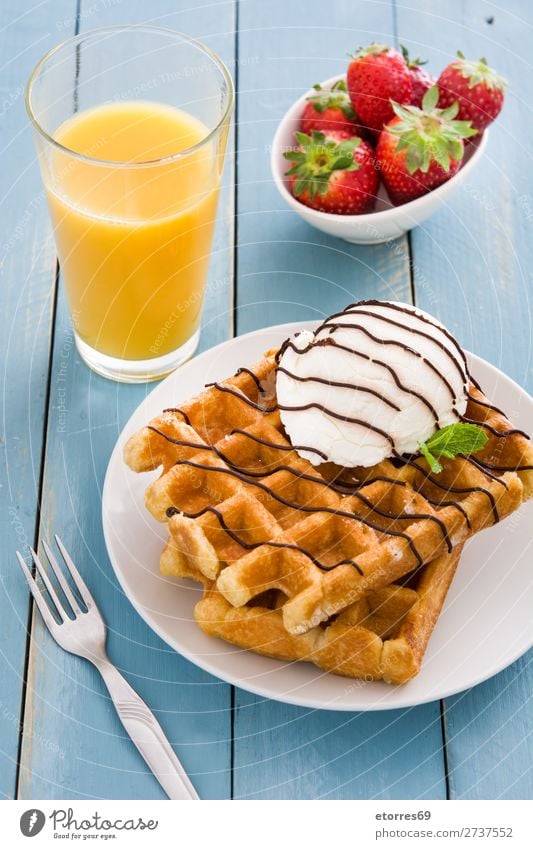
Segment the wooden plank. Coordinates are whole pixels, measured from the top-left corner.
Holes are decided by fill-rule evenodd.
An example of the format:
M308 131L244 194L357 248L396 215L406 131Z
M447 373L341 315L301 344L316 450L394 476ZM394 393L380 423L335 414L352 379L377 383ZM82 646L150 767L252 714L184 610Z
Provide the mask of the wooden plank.
M518 0L497 8L491 2L430 2L419 0L398 8L398 34L416 53L429 57L431 70L437 72L452 59L458 47L472 59L482 55L510 81L504 109L491 131L486 156L462 190L424 226L412 231L413 261L417 303L443 319L468 349L486 358L531 390L531 323L529 270L531 266L533 176L525 165L525 142L532 132L532 116L524 101L532 17L529 5ZM533 656L531 652L508 669L481 686L446 701L447 747L451 797L457 798L531 798L533 791L533 741L530 732L532 722Z
M272 183L269 167L269 144L278 121L292 101L315 82L342 72L347 63L346 52L360 44L393 39L393 16L390 4L335 2L334 15L329 4L309 3L304 19L297 4L251 0L239 5L239 27L238 200L238 332L242 332L273 323L324 316L361 297L379 297L410 301L409 256L406 238L382 247L356 247L328 237L305 225L281 200ZM272 798L437 798L445 796L445 787L439 703L429 704L413 710L390 713L348 714L306 710L256 698L238 690L236 696L234 759L235 797Z
M118 585L106 555L101 528L101 489L108 459L122 425L151 387L115 385L94 375L80 361L74 349L71 328L62 296L56 321L44 484L41 535L48 539L58 529L90 585L108 623L110 655L158 715L163 726L203 798L228 797L230 792L230 687L214 679L181 658L154 635L133 610ZM164 795L125 734L96 672L86 663L63 652L50 639L37 616L33 628L19 794L24 798L159 798ZM128 4L128 21L155 23L192 33L205 40L232 65L234 52L234 10L231 3L221 2L177 12L170 0L157 0L149 5L139 1ZM220 209L202 344L209 347L228 335L232 300L233 176L230 161ZM82 3L81 18L83 28L123 21L124 9L116 4L87 4L85 15ZM56 754L34 744L41 737L59 740L60 749Z
M1 64L0 107L0 148L2 152L0 191L3 228L0 249L0 314L2 322L0 337L0 359L4 387L2 399L2 485L0 489L0 537L2 541L0 595L0 677L2 684L0 699L0 797L12 798L15 794L28 614L28 594L14 559L14 550L34 543L43 438L43 426L52 316L55 258L39 177L32 136L24 106L24 85L40 55L52 46L58 37L54 24L55 16L64 17L75 7L75 0L59 0L54 4L47 2L21 10L21 3L7 0L0 7L0 46ZM53 746L52 739L34 740L35 747Z

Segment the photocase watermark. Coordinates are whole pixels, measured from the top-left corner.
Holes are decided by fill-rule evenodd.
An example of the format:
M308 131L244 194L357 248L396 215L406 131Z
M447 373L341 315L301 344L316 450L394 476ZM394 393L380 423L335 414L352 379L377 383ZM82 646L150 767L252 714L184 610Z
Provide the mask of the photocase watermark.
M8 239L2 245L2 252L4 257L12 251L16 247L25 240L27 230L35 212L40 210L45 197L45 193L42 189L38 194L31 199L26 206L22 214L16 222Z
M20 547L25 550L29 548L28 540L25 528L18 511L13 505L8 508L8 514L11 524Z
M160 86L170 84L182 80L186 80L204 74L210 70L210 66L206 64L200 65L186 65L179 71L171 71L163 72L152 77L129 88L116 93L106 102L113 102L134 99L146 94L155 90Z
M47 825L52 828L54 838L75 840L100 839L105 840L116 839L121 832L154 831L159 827L159 821L154 819L145 820L142 816L109 818L96 811L89 816L77 816L73 808L64 809L60 808L52 810L48 816L41 810L37 808L28 808L20 818L20 831L26 837L33 837L38 835Z
M158 820L149 819L145 821L141 816L123 819L119 818L112 820L104 817L96 811L90 818L76 818L72 807L67 809L55 809L49 816L54 832L62 831L68 832L71 839L83 837L78 832L96 834L104 832L110 835L114 832L127 831L153 831L157 829L159 824Z
M37 744L42 748L61 759L65 759L65 752L56 741L44 736L38 731L31 727L25 728L17 715L6 705L0 700L0 718L3 720L16 726L18 733L24 733L24 738Z
M75 343L73 330L70 327L63 330L64 337L58 352L58 366L55 379L56 399L57 421L57 431L60 433L67 433L67 422L69 410L67 402L68 372L72 353ZM80 314L75 311L72 314L72 322L75 328Z
M533 223L533 208L531 205L530 199L527 195L523 194L518 197L518 204L526 219L529 223Z
M229 285L229 278L217 278L209 283L206 291L200 286L185 299L177 304L173 310L169 313L165 321L161 326L153 343L149 348L150 352L156 356L160 354L162 349L176 324L190 308L202 303L205 293L212 295Z
M466 182L463 187L463 191L474 199L487 212L496 212L496 206L494 202L488 198L486 194L481 191L479 187Z
M410 271L416 282L417 289L423 292L428 302L433 306L438 303L438 298L435 291L426 275L419 265L415 262L405 242L400 238L393 238L382 243L384 247L390 251L397 257L405 261ZM374 240L379 241L381 236L381 232L377 226L369 222L365 228L368 235Z
M39 834L42 830L46 822L46 818L43 812L38 809L29 809L22 814L20 820L20 829L22 834L26 837L33 837Z
M24 85L19 85L6 95L0 102L0 118L4 118L9 111L18 101L24 94Z

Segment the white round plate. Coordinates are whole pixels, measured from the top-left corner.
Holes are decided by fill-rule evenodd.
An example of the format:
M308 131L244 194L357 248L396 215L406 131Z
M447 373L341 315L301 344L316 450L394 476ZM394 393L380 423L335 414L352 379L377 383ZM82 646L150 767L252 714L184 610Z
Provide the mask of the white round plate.
M283 339L309 323L279 325L240 336L201 354L169 376L146 397L129 420L117 442L108 466L103 493L103 522L105 539L112 565L128 599L151 628L176 651L214 676L262 696L313 708L344 710L376 710L401 708L443 698L473 686L505 668L533 644L533 576L530 551L533 502L500 524L483 531L467 544L443 611L430 641L420 674L406 685L393 686L380 682L363 682L325 673L309 663L287 663L264 658L205 635L193 621L193 608L202 591L191 581L167 579L159 574L159 557L166 538L166 528L151 517L144 505L144 489L158 473L135 474L122 462L122 449L128 437L168 406L175 406L201 390L206 382L224 378L259 359L265 350L280 344ZM518 385L484 360L469 354L471 371L493 403L508 411L518 427L529 427L533 411L533 401Z

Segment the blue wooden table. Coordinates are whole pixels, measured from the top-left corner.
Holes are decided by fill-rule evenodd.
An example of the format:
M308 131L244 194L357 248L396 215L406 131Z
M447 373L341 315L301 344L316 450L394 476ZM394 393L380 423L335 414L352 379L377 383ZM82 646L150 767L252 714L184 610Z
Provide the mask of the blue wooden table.
M1 260L2 474L0 493L1 584L0 593L0 794L12 798L160 798L162 792L127 738L93 668L58 649L29 605L27 590L14 560L14 550L59 530L89 582L109 624L109 654L155 711L203 798L531 798L533 792L532 653L483 685L450 699L403 711L356 714L314 711L267 701L215 680L178 656L153 634L125 599L106 556L101 527L101 491L108 458L123 424L151 386L118 386L91 373L80 361L74 346L30 132L24 110L23 86L36 60L51 46L81 30L113 23L147 22L192 33L222 55L235 77L238 92L236 118L219 213L201 343L203 350L231 336L274 323L325 316L358 298L374 297L416 302L446 323L466 347L503 369L522 385L528 387L531 345L528 276L532 260L533 186L527 133L532 131L531 106L525 100L530 71L531 6L524 0L498 4L481 0L344 0L293 2L282 0L149 0L4 0L0 7ZM290 103L313 82L343 71L347 51L372 40L407 44L438 72L460 48L471 57L484 56L511 81L504 111L491 132L487 154L471 181L431 221L394 243L370 247L350 246L311 229L284 205L274 189L269 172L269 147L277 122Z

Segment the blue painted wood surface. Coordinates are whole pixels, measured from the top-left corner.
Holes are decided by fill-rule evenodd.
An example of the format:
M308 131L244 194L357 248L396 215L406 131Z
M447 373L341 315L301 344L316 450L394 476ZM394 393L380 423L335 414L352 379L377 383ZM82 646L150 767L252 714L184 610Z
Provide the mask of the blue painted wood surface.
M524 77L531 36L531 9L516 1L497 9L492 2L416 2L398 8L398 29L401 40L416 32L415 48L437 68L459 48L469 57L485 56L509 81L504 110L490 130L486 158L463 189L460 198L412 233L413 270L417 303L439 316L455 333L463 345L502 369L528 390L533 391L531 347L531 250L533 231L533 176L527 138L531 131L531 111L526 107L527 93ZM448 700L445 706L450 793L453 798L533 798L533 739L530 732L533 720L533 651L512 666L476 689Z
M0 538L3 543L0 589L0 796L12 799L15 795L28 615L28 593L13 568L13 552L35 540L50 345L55 271L55 254L34 153L33 142L24 107L24 84L33 67L43 53L57 42L58 35L50 15L50 2L25 11L18 2L5 0L0 6L0 145L2 164L0 171L0 206L2 222L0 249L0 292L1 304L0 359L3 373L0 494ZM59 20L72 10L72 0L60 0L54 5ZM36 747L47 743L35 740Z
M2 248L2 359L5 369L3 432L7 480L0 491L0 530L3 539L0 606L0 794L15 795L20 723L24 723L18 793L24 798L160 798L161 791L123 732L100 682L88 665L60 651L34 616L27 645L27 593L13 562L14 548L34 540L41 473L43 506L38 535L60 530L92 587L110 625L109 654L155 710L203 797L290 798L445 798L531 798L533 786L531 729L531 654L497 677L456 698L406 711L360 715L304 710L263 700L211 678L168 649L140 620L118 587L103 546L100 517L101 488L109 454L125 420L151 387L116 386L87 371L76 355L62 294L53 323L54 259L44 203L38 202L40 185L19 91L36 57L76 29L121 22L147 22L183 30L202 38L228 61L238 83L237 187L230 156L220 208L201 345L208 348L232 334L279 322L325 315L355 298L369 296L414 300L444 320L466 345L526 385L530 366L530 316L527 279L533 212L531 177L523 166L528 116L523 79L530 17L526 4L515 0L502 10L484 2L340 0L301 4L244 0L201 5L165 0L96 4L81 0L76 22L76 0L61 0L24 14L17 3L3 3L0 13L2 119L0 133L4 162L0 200L7 225ZM465 188L423 227L389 246L355 248L305 226L279 199L269 177L269 144L278 120L291 101L311 84L343 70L346 51L372 40L406 43L437 72L460 47L473 56L485 54L512 83L503 114L492 130L486 158ZM21 706L26 648L29 683ZM65 397L66 415L58 408Z

